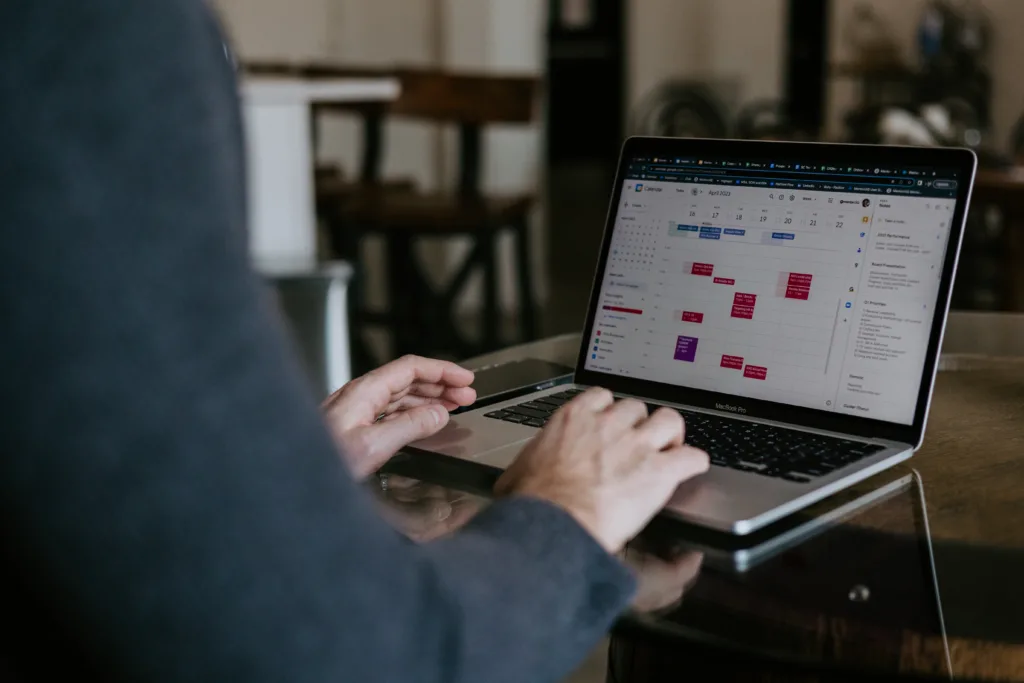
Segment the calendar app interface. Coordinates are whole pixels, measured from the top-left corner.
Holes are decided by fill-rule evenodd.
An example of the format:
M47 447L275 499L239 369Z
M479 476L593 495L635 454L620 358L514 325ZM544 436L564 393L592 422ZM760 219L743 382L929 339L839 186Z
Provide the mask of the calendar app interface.
M764 161L642 158L630 161L617 209L585 365L588 370L912 425L933 321L938 314L940 281L956 203L957 172L950 169L837 167L812 160L805 164Z

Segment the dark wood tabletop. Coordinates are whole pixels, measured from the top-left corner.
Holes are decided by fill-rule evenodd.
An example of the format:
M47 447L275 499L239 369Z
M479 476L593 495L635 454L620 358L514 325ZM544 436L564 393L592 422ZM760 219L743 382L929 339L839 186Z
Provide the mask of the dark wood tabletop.
M690 589L669 590L682 607L627 617L624 632L613 644L612 655L620 659L617 678L634 681L678 680L680 670L703 656L713 666L737 666L729 680L745 680L739 652L765 659L747 671L752 680L765 680L757 671L769 660L821 664L827 670L992 680L1024 681L1024 315L952 313L948 326L924 444L907 464L860 485L859 492L916 471L916 481L925 502L914 518L897 505L879 505L867 513L853 515L835 525L841 532L804 544L805 555L813 545L835 568L802 575L798 566L735 575L710 569L707 561ZM472 359L465 364L472 368L520 358L542 358L572 365L578 349L578 335L565 335ZM888 602L877 599L874 612L852 604L855 589L844 585L846 567L878 571L878 593L892 592ZM935 566L919 561L922 540L929 540ZM941 600L944 634L930 610ZM465 512L444 516L454 526L469 515ZM825 502L810 510L811 516L831 503ZM637 572L644 584L643 563Z

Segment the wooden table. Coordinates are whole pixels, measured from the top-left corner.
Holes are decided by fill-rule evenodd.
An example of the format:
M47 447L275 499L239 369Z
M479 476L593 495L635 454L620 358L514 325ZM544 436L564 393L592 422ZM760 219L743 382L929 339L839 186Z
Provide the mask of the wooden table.
M854 565L873 548L892 547L891 557L881 558L883 569L895 576L908 568L898 557L930 534L947 638L920 625L925 616L894 599L884 624L849 611L845 593L836 601L809 599L801 586L778 585L776 590L755 589L751 581L703 570L678 609L648 614L635 613L622 621L612 647L617 681L671 681L708 678L693 672L695 667L715 671L715 680L850 680L864 674L996 680L1024 681L1024 315L955 313L950 318L924 446L907 465L880 476L891 477L918 470L927 506L919 519L893 520L878 510L854 516L834 527L853 538L869 539L841 549ZM469 360L466 366L477 367L516 358L535 357L571 364L578 350L578 335L565 335ZM434 489L429 512L444 523L424 535L445 532L465 520L483 502L457 494L447 500ZM932 580L920 573L906 587L921 602ZM859 485L860 492L877 485L877 479ZM447 514L436 513L443 505L449 505ZM824 509L829 503L821 503L811 513Z

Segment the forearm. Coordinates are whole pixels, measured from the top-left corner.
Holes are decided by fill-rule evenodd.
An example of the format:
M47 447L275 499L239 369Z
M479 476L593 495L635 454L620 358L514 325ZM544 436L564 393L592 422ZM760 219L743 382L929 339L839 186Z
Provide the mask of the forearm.
M471 521L461 532L427 547L450 594L456 597L459 609L480 607L461 616L457 630L460 671L451 681L556 681L568 674L597 642L627 605L635 587L629 571L612 557L565 512L545 502L522 498L497 502Z
M6 66L0 78L0 146L11 169L0 227L5 253L17 254L0 273L0 319L4 319L0 479L6 590L19 598L3 616L15 625L45 612L54 618L36 634L61 652L79 652L99 679L160 682L229 681L541 680L557 675L593 641L622 605L629 582L618 566L563 514L540 503L507 502L482 515L464 534L425 549L408 543L384 524L343 468L268 297L249 270L246 249L242 159L234 87L216 31L198 0L97 0L71 4L54 0L12 0L0 4L0 49ZM13 666L64 674L79 660L57 655L40 662L28 647L8 657Z

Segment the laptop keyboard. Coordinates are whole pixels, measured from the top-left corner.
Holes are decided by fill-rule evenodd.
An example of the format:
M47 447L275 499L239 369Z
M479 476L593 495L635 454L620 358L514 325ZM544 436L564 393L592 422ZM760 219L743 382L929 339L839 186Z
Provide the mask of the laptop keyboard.
M882 450L882 446L784 428L679 409L686 422L686 443L706 451L713 465L803 483L845 467ZM488 417L539 428L543 427L557 409L583 391L578 389L571 389L484 414ZM647 404L651 411L662 406Z

